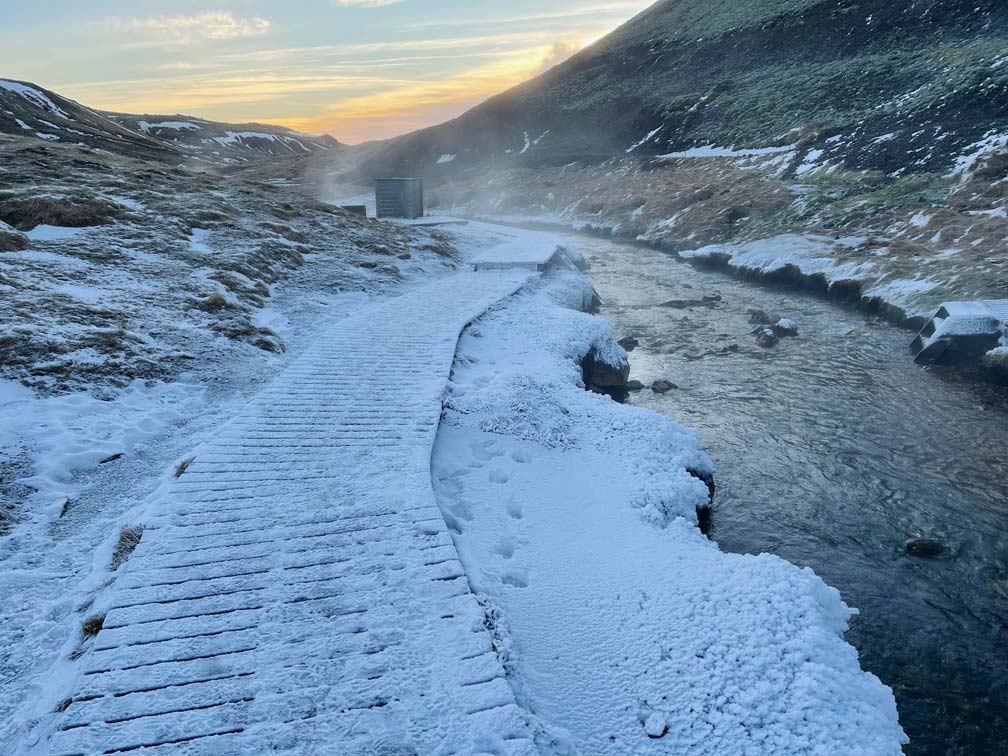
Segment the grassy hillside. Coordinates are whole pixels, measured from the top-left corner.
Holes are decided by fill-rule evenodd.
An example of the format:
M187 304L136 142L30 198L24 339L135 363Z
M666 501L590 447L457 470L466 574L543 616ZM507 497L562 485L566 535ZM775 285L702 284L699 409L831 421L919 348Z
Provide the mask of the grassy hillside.
M432 176L455 173L476 163L543 164L605 159L622 154L656 155L706 144L760 146L799 143L818 146L827 158L853 168L919 172L950 166L959 151L1008 122L1008 4L994 0L917 0L898 4L881 0L796 0L732 1L666 0L655 5L601 41L542 76L486 102L455 121L372 148L365 164L371 172L401 168ZM457 155L452 163L436 163L443 154Z

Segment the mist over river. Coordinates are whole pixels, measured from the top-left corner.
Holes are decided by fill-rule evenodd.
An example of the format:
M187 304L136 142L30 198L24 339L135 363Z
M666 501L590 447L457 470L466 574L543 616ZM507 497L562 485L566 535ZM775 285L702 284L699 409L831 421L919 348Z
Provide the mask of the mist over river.
M646 388L629 399L697 429L717 468L717 490L710 535L727 552L768 552L812 569L862 613L853 619L846 638L858 648L862 665L894 689L903 726L911 739L907 754L1003 754L1008 737L1008 406L1004 390L914 366L907 348L912 334L833 303L802 294L749 284L720 273L699 271L656 250L580 235L570 241L590 259L592 279L604 303L600 315L609 321L619 337L635 336L641 343L631 354L632 377L648 386L662 378L677 386L663 395ZM796 320L800 334L769 349L756 346L750 309ZM946 550L931 559L908 554L906 541L915 537L938 539Z

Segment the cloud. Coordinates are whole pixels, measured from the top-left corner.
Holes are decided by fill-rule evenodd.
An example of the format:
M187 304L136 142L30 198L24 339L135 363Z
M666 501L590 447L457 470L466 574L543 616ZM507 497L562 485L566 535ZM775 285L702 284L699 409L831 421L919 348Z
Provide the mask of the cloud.
M580 43L559 43L555 45L520 49L498 55L495 60L450 76L423 81L402 82L379 88L361 95L342 98L316 117L283 119L276 121L300 130L315 133L331 133L346 141L357 142L389 137L455 117L476 104L539 73L548 62L558 56L572 53L580 49Z
M335 3L340 6L349 7L366 7L371 8L388 6L398 2L401 0L335 0Z
M144 18L124 19L113 19L108 24L113 31L142 33L156 38L160 41L186 44L201 40L217 41L262 36L269 32L271 25L268 20L258 17L242 18L225 11L212 11L189 16L170 16L164 15Z

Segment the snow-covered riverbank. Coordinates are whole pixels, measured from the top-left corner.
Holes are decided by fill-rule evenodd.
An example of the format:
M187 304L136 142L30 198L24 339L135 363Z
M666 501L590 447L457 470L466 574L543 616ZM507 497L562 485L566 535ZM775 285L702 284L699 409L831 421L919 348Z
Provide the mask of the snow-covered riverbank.
M707 487L686 470L709 471L695 433L649 411L623 406L581 388L578 362L586 352L614 347L607 324L580 312L591 287L581 273L557 270L472 325L460 341L447 406L432 461L435 488L473 589L483 596L500 655L518 700L532 715L542 753L625 754L650 753L803 753L898 754L904 740L891 691L859 667L856 651L842 640L851 613L838 593L813 574L774 557L725 555L697 529L695 507L706 503Z
M435 489L471 587L482 596L485 619L517 700L529 717L543 753L729 752L897 754L902 737L891 692L859 668L856 653L841 638L850 614L837 593L811 574L775 558L724 555L696 529L696 507L706 504L708 491L696 474L712 471L694 432L650 412L624 407L580 387L580 359L591 350L616 362L624 357L606 323L580 312L592 296L589 280L565 264L468 327L459 345L439 437L431 463ZM64 460L46 481L73 488L73 505L52 523L49 509L24 522L7 537L2 592L7 608L0 627L4 645L0 739L13 739L47 711L49 700L72 672L69 657L80 644L80 627L91 601L110 581L109 561L121 527L144 523L143 502L174 476L175 463L227 421L266 380L288 364L288 356L239 360L226 351L230 365L216 364L208 352L185 378L191 402L170 402L173 414L154 424L146 411L158 402L112 402L115 428L143 427L148 435L115 437L127 457L80 474ZM274 290L269 318L295 356L312 343L314 317L352 312L368 295L319 292L315 270L326 261L310 259L293 281ZM489 248L545 241L507 229L475 224L454 232L467 260ZM43 450L87 422L90 404L68 401L53 410L54 425L34 432L32 448ZM398 287L376 287L369 297L386 298L450 270L443 258L421 255ZM22 416L32 399L11 388L9 410ZM101 447L93 434L79 436L90 465Z

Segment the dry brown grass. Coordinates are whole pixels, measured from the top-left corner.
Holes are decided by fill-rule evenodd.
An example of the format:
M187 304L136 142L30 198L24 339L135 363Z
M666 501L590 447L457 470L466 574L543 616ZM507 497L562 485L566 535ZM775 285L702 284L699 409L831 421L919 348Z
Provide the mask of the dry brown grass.
M194 306L199 309L209 313L216 313L228 308L231 306L225 296L219 292L215 292L204 298L194 302Z
M105 617L104 614L88 616L82 623L81 630L82 640L85 641L97 635L102 629Z
M195 460L195 456L191 456L177 463L174 473L176 478L180 478L188 469Z
M144 532L144 525L136 525L131 527L123 528L120 532L119 537L111 559L110 570L114 571L127 561L138 545Z
M8 194L0 196L0 219L19 230L28 231L39 225L50 225L68 227L83 227L107 224L120 216L123 212L121 206L102 200L81 200L69 198L39 197L23 198Z
M0 252L20 251L28 247L28 239L21 233L11 230L9 231L4 228L0 228Z
M294 229L287 225L268 222L259 223L260 226L269 230L284 238L296 243L308 245L311 241L308 236Z

